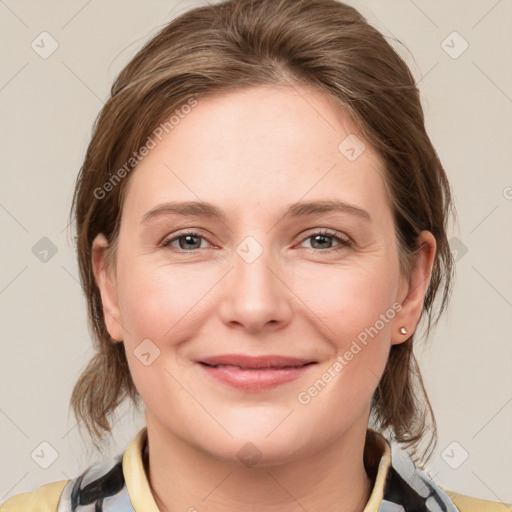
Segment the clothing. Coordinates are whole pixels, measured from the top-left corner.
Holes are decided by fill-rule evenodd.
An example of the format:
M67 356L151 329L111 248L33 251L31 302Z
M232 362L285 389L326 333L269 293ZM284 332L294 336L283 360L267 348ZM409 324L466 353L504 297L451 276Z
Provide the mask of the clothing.
M124 453L109 461L102 461L90 467L76 478L46 484L29 493L25 493L14 496L0 507L1 512L159 512L151 492L146 472L148 458L147 439L147 428L143 427L135 437ZM469 497L441 489L427 474L410 463L391 464L391 451L389 443L381 434L370 428L367 431L364 453L365 468L373 483L373 489L363 512L505 512L509 510L506 505Z

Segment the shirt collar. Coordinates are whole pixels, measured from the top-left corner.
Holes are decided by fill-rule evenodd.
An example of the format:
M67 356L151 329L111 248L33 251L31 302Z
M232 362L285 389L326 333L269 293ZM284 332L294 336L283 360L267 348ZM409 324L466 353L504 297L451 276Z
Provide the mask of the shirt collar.
M147 427L143 427L138 433L125 451L122 461L122 466L126 485L135 512L159 512L151 491L143 461L147 458ZM363 512L378 512L384 493L388 473L391 463L391 450L388 442L380 433L368 427L367 431L364 450L364 458L365 468L373 482L372 491Z

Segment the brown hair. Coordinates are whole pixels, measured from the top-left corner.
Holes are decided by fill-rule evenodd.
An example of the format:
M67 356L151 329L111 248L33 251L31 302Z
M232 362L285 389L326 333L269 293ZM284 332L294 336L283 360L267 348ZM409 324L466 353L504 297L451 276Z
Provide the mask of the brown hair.
M454 213L449 184L441 163L426 132L418 88L408 67L379 31L372 27L357 10L335 0L230 0L187 11L167 25L143 47L119 74L111 89L111 95L96 120L91 141L77 179L71 212L76 225L76 242L81 281L88 303L88 316L97 352L79 378L72 393L71 404L77 419L83 420L95 446L111 431L110 416L127 396L138 406L139 396L130 375L123 343L113 343L105 325L100 294L95 282L91 259L92 242L99 232L109 239L108 268L115 267L115 252L126 185L138 161L134 156L148 141L155 128L180 108L198 98L247 87L268 84L314 86L335 100L353 119L364 136L376 149L385 163L385 180L394 217L402 272L406 274L412 269L419 231L428 230L436 237L437 249L423 310L428 316L427 335L448 303L453 278L454 266L446 234L449 213ZM437 440L435 421L413 351L412 335L406 342L392 346L386 368L372 400L374 427L387 432L397 441L405 444L413 453L429 431L432 451ZM442 293L438 307L434 309L434 300L441 289Z

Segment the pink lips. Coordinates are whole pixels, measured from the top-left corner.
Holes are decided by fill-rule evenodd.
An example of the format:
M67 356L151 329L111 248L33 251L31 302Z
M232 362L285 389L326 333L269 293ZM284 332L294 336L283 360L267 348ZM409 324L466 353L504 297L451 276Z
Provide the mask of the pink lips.
M315 361L275 355L257 357L232 354L202 358L198 363L211 376L230 386L247 391L261 391L271 389L279 385L296 379L306 372L310 366L316 363Z

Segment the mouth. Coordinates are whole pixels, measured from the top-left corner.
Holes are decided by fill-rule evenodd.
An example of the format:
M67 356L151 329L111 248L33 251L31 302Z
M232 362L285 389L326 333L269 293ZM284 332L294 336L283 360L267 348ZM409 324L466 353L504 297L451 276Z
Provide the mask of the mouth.
M239 355L222 355L203 359L197 362L206 373L216 381L244 391L254 392L268 390L296 379L306 373L310 367L316 365L317 361L279 356L268 356L258 357Z
M233 369L240 370L248 371L267 370L286 369L299 368L312 364L317 364L314 362L309 362L301 365L291 366L280 366L258 367L245 367L234 365L221 364L217 365L210 365L201 361L200 364L213 368Z
M226 354L222 355L204 358L197 362L204 365L217 368L227 368L243 370L266 370L292 368L299 368L306 365L315 364L315 360L304 359L286 356L275 355L263 356L254 356L234 354Z

